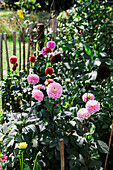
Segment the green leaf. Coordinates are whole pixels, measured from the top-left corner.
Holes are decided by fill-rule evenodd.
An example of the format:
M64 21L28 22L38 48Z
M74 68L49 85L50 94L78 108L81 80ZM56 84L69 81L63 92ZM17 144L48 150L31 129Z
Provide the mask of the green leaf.
M89 162L89 164L90 168L100 168L102 164L102 162L98 160L93 160Z
M93 57L93 54L91 49L85 44L84 45L85 50L88 55Z
M24 163L25 168L23 169L26 170L30 170L30 167L26 164Z
M97 144L98 150L102 153L109 153L109 149L108 145L104 142L100 140L97 140Z

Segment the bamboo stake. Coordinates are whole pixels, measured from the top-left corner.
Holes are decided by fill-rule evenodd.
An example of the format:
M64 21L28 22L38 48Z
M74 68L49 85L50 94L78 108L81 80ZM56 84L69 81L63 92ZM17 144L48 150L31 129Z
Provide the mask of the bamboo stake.
M108 145L110 151L110 149L111 142L113 131L113 121L112 119L112 124L111 131L109 139L109 144ZM108 153L107 153L105 161L104 170L106 170L107 163L108 157Z
M64 144L63 139L59 139L60 143L60 151L61 163L61 170L65 170L64 157Z

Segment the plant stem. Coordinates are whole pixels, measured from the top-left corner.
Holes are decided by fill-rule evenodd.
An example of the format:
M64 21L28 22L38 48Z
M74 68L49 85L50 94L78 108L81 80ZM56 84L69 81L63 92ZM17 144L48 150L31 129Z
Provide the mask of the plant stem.
M21 170L21 158L19 158L20 164L20 170Z
M33 165L33 170L35 170L35 167L38 155L40 154L38 152L35 158L34 167Z
M21 165L22 169L23 170L23 151L22 154L22 167Z

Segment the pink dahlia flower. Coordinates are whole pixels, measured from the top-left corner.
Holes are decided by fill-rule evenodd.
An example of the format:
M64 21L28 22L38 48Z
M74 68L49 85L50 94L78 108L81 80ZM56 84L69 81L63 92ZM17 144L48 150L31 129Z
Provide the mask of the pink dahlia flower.
M45 86L41 84L40 84L36 86L34 86L34 89L40 90L41 89L45 90Z
M35 74L32 74L28 75L27 79L29 84L35 84L39 82L39 76Z
M52 98L52 99L56 99L61 97L63 91L62 87L59 83L53 82L55 83L50 83L47 88L47 92L48 96Z
M44 96L44 95L40 90L34 89L32 92L32 97L34 97L36 101L37 99L39 103L40 102L43 100Z
M2 159L2 161L6 161L8 157L4 154L3 156L4 156ZM1 162L1 157L0 160Z
M80 109L77 113L77 117L83 120L86 119L88 119L91 115L87 109L85 108Z
M85 93L82 97L83 101L86 102L90 100L94 100L95 96L91 93Z
M47 47L51 49L54 49L56 45L57 44L53 41L49 41L48 43L47 41Z
M42 51L42 55L46 55L47 54L46 47L43 47L41 51Z
M100 110L100 103L98 101L94 100L89 100L86 104L86 108L90 113L94 113Z

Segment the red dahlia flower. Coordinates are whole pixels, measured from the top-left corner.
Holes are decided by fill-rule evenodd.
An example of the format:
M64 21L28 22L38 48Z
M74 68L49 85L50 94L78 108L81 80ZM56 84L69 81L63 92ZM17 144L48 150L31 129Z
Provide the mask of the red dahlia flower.
M99 67L99 69L97 71L98 78L99 77L102 79L106 79L110 76L111 70L106 66L103 66Z
M12 64L16 64L17 60L17 57L13 55L13 56L10 57L10 63Z
M35 63L35 56L30 56L30 61L31 63Z
M61 60L61 55L60 54L56 54L56 55L51 57L50 60L51 62L56 63L60 62Z
M16 65L13 65L12 67L12 71L15 71L16 69Z
M18 63L17 61L15 65L17 68L19 64Z
M45 74L48 75L48 74L51 75L53 74L53 68L51 67L49 67L45 69Z

